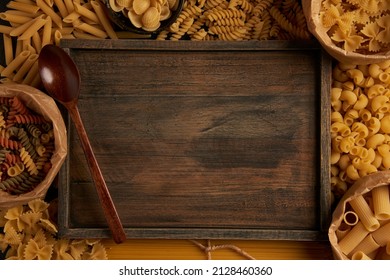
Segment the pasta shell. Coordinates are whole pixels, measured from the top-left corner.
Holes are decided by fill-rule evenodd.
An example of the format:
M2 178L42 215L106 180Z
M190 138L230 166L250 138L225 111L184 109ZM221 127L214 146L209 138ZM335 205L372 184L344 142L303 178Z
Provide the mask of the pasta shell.
M172 10L176 10L178 5L178 2L180 1L176 0L167 0L168 2L169 8Z
M133 3L133 0L116 0L116 4L120 7L127 8L132 7Z
M116 2L116 0L109 0L109 4L111 8L114 12L121 12L123 9L123 7L118 5Z
M170 11L169 6L166 5L162 6L162 7L160 15L160 21L162 21L168 19L171 15L171 9Z
M130 20L130 21L135 27L140 28L142 27L142 15L139 15L135 13L132 9L130 9L127 15Z
M134 11L137 15L141 15L145 13L151 5L151 1L149 0L135 0L133 1L133 5L132 7Z
M158 12L161 13L162 6L160 2L158 1L160 0L150 0L150 7L154 7L157 8Z
M156 30L158 25L159 27L160 19L160 14L157 9L156 7L151 7L143 14L142 18L142 22L143 26L144 27L148 29L153 29L154 27Z

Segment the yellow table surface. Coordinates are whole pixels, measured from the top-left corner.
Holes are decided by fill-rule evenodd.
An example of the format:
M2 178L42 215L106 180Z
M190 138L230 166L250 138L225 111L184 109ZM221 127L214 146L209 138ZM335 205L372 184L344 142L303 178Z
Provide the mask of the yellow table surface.
M252 258L262 260L318 260L333 259L333 257L329 242L281 241L225 240L199 240L195 241L187 240L144 240L137 239L133 240L128 240L121 244L116 244L111 240L103 240L109 259L114 260L206 260L210 258L214 260L243 260Z

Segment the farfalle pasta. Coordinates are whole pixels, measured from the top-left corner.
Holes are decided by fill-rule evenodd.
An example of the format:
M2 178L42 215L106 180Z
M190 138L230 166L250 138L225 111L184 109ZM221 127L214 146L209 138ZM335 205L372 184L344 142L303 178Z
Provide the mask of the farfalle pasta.
M20 205L0 212L0 225L4 230L0 235L0 253L5 256L5 259L14 260L103 260L107 259L107 255L105 247L101 244L100 240L67 240L58 238L57 233L58 232L56 224L51 221L50 204L40 199L35 199L24 205Z
M356 52L364 54L370 54L390 50L390 28L388 24L390 17L390 5L388 0L353 0L331 1L322 1L320 16L320 22L327 31L328 35L336 45L349 52Z

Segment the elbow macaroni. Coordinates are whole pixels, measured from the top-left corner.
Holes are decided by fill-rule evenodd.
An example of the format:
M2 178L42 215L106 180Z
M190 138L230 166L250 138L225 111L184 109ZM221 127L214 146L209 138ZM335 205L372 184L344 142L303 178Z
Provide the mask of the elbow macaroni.
M332 176L346 183L349 188L356 180L373 172L390 169L390 61L366 65L350 65L340 63L333 68L332 76L333 82L330 94L331 106L331 145L332 151L331 164L338 172L332 172ZM340 198L342 194L342 188L333 194L336 198Z

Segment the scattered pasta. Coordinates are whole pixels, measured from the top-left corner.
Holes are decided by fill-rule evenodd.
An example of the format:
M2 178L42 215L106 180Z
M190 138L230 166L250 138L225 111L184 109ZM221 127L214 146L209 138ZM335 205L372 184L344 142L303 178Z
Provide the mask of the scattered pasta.
M390 31L388 23L390 20L390 5L388 0L375 0L369 1L347 0L334 1L324 0L322 3L320 15L320 21L326 30L328 35L337 46L349 52L354 52L364 54L373 54L390 50Z
M0 133L0 170L1 174L0 181L0 191L4 191L13 195L17 195L31 191L44 179L51 167L51 157L54 151L54 138L52 132L52 124L48 121L25 106L23 102L17 97L3 97L0 101L0 114L1 118ZM45 139L48 135L50 139Z
M335 203L355 181L364 176L380 170L390 170L390 83L386 80L390 72L390 61L383 61L382 63L366 65L350 65L339 63L333 68L333 83L331 91L331 166L331 185L333 197Z
M282 40L291 39L297 39L306 40L312 38L307 28L306 21L299 1L289 0L192 0L188 0L184 5L182 11L175 22L166 30L161 31L156 38L158 40L175 40L186 39L198 41L207 40L226 40L233 41L278 39Z
M112 24L103 9L102 3L98 0L82 1L72 1L57 0L53 1L35 0L28 1L28 3L12 0L7 5L8 10L4 12L0 13L0 18L10 24L8 25L0 25L0 32L2 32L6 65L0 71L2 83L17 83L26 84L35 87L39 87L41 82L38 71L38 55L43 46L49 44L59 45L61 38L71 39L76 38L100 39L109 38L118 39L117 33L114 30ZM16 44L13 44L13 39L15 39Z
M0 227L4 227L4 232L0 233L0 252L9 260L107 260L107 255L106 250L99 240L71 240L59 239L57 235L58 230L56 224L52 222L50 211L50 204L40 199L36 199L31 201L26 205L19 206L0 212Z

